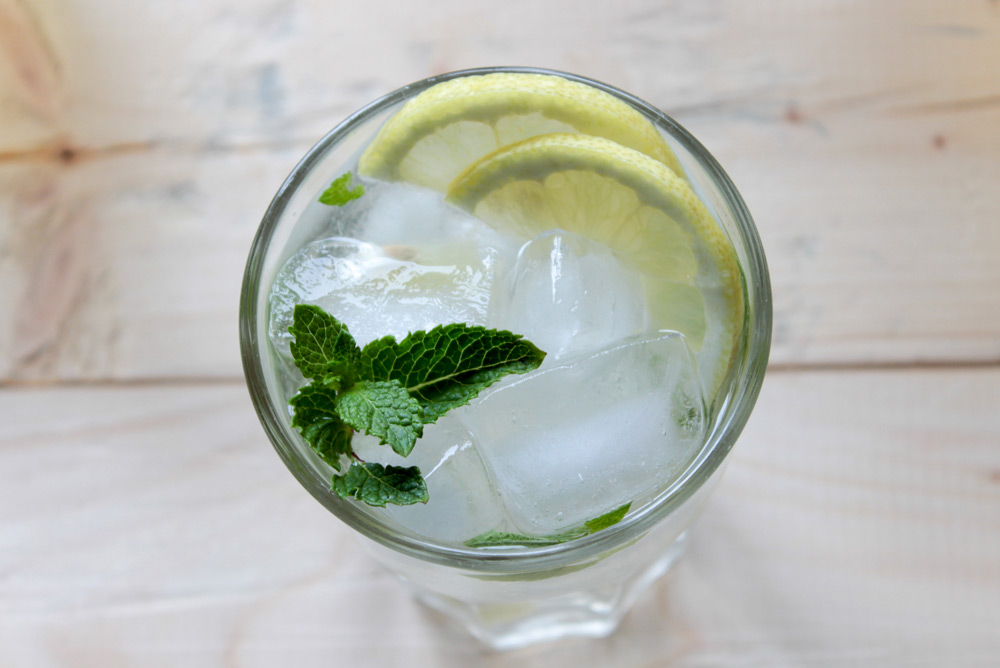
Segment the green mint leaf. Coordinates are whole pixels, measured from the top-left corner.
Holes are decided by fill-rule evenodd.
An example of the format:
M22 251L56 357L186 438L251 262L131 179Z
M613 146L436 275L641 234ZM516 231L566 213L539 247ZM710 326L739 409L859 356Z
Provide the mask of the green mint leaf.
M388 503L407 505L418 503L426 503L429 498L425 482L417 467L407 467L385 466L375 463L353 462L346 474L334 477L332 481L332 490L342 498L353 496L369 505L383 507Z
M340 472L344 455L355 459L346 473L333 477L332 490L343 498L353 496L371 505L427 503L428 495L425 483L417 467L406 468L363 462L352 452L351 441L355 428L377 437L403 457L409 455L425 424L432 423L451 408L467 404L479 392L509 373L525 373L539 367L546 354L511 332L457 324L436 327L429 332L415 332L399 342L389 335L360 349L344 324L315 305L297 305L293 315L291 351L297 368L314 381L289 400L293 408L292 423L321 458ZM539 537L502 534L499 544L548 544L570 540L592 531L585 526L553 536ZM349 187L350 174L334 183Z
M323 379L336 389L348 387L354 382L360 359L361 352L346 326L317 306L300 304L295 307L293 315L293 325L288 329L294 338L290 345L295 364L306 378Z
M537 536L507 532L489 531L465 541L465 545L472 548L485 547L512 546L534 547L554 545L566 542L592 534L616 524L622 520L631 506L629 502L607 513L587 521L582 525L568 529L560 533Z
M348 390L337 395L335 407L341 419L350 426L379 438L381 444L389 444L395 452L404 457L409 455L416 441L423 434L422 409L420 405L397 380L387 381L359 381Z
M588 534L592 534L616 524L624 518L631 506L631 501L605 514L587 521L583 525Z
M328 386L315 383L300 389L289 401L294 410L291 427L298 429L311 448L327 463L337 470L341 471L341 455L349 455L352 451L351 446L352 428L342 421L335 408L336 391Z
M398 343L392 335L369 343L361 352L360 370L361 378L378 381L398 380L423 407L425 423L431 423L450 409L466 404L482 390L508 374L521 374L536 369L545 357L545 353L523 338L508 331L458 324L437 327L427 332L415 331Z
M352 173L348 172L333 181L329 187L321 194L318 201L321 203L332 206L343 206L352 200L360 198L365 192L364 188L361 184L351 189Z
M586 535L586 533L581 533L569 535L563 534L556 534L544 536L535 536L506 532L488 531L464 542L465 545L472 548L509 546L536 547L555 545Z

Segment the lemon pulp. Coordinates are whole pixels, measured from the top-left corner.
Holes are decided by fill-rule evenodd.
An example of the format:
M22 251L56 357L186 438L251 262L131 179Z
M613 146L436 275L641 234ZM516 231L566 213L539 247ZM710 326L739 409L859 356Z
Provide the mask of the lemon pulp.
M647 308L648 329L681 331L697 358L704 388L713 396L721 384L730 364L742 320L743 304L740 274L732 246L707 209L685 181L656 159L603 138L582 135L554 134L529 139L499 150L468 167L450 186L446 199L503 232L528 240L547 230L557 228L573 232L608 246L628 265L635 267L642 275Z
M569 132L605 137L646 154L682 174L682 168L674 153L650 121L641 113L617 97L591 86L552 75L524 73L493 73L454 79L435 85L415 97L386 122L359 161L359 174L373 178L405 181L444 192L452 180L472 163L499 148L538 135Z
M507 236L527 241L551 229L563 229L604 244L641 275L647 310L647 329L679 331L697 357L702 383L710 402L720 388L735 357L744 314L743 285L735 253L725 233L687 183L680 162L658 130L644 115L617 97L591 86L548 74L498 73L458 78L435 85L413 98L388 120L358 161L361 176L391 181L403 181L445 192L450 203L470 212Z

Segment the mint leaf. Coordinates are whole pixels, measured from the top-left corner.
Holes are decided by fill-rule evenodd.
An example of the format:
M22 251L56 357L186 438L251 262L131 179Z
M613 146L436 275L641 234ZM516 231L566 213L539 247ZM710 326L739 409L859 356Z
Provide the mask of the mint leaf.
M360 370L361 378L379 381L398 380L423 407L425 423L431 423L450 409L466 404L482 390L508 374L522 374L538 368L546 354L520 336L507 331L462 324L452 324L412 333L398 343L391 335L370 343L361 351Z
M404 457L409 455L416 441L423 434L422 410L420 405L397 380L387 381L360 381L336 397L335 408L341 419L350 426L379 438L381 444L389 444L395 452Z
M330 186L321 194L318 201L324 204L334 206L343 206L354 199L358 199L364 194L365 190L363 186L359 185L352 189L350 188L353 176L351 172L347 172L332 182Z
M416 503L426 503L429 498L424 480L417 467L407 467L385 466L375 463L353 462L346 474L334 477L332 481L332 490L342 498L353 496L369 505L383 507L388 503L400 505L408 505Z
M506 532L488 531L464 542L466 546L474 548L482 547L515 546L533 547L554 545L566 542L592 534L618 523L623 519L631 506L629 502L607 513L587 521L583 524L558 533L538 536Z
M355 458L346 473L333 477L331 489L343 498L352 496L371 505L383 506L387 503L405 505L429 500L425 482L417 467L404 468L365 462L354 453L351 442L355 429L377 437L401 456L408 456L423 433L423 425L434 421L450 409L467 403L482 390L509 373L524 373L539 367L546 354L514 333L458 324L439 326L428 332L415 332L398 343L389 335L360 349L345 325L315 305L296 305L293 316L291 351L296 365L311 382L288 401L293 408L292 424L324 461L341 472L343 455ZM588 533L586 527L555 537L559 543ZM508 540L552 540L552 537L527 537L504 533ZM336 181L349 185L349 174Z
M293 325L288 329L295 339L289 344L295 364L306 378L319 379L337 389L350 386L356 378L356 370L359 364L361 352L346 326L316 305L295 305L293 316Z
M464 542L466 546L474 548L485 547L511 546L534 547L548 546L562 543L586 535L586 533L564 534L556 534L544 536L533 536L525 534L492 531L488 531Z
M583 525L588 534L592 534L616 524L624 518L631 506L631 501L605 514L587 521Z
M341 456L351 454L351 440L353 432L350 426L342 421L335 408L336 391L327 386L312 384L302 388L288 402L294 409L291 426L299 430L303 437L324 461L337 470L341 470Z

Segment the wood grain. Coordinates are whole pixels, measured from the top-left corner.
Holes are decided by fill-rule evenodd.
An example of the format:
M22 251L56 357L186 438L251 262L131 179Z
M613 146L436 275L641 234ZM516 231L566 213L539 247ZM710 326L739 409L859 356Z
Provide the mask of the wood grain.
M618 634L605 641L570 641L503 655L488 653L409 599L402 585L378 569L340 524L296 484L264 439L243 387L229 385L15 390L0 390L0 495L0 660L16 666L267 666L283 660L299 666L342 665L487 666L650 665L691 666L986 666L1000 650L1000 439L994 399L1000 393L1000 370L773 373L724 478L697 528L691 551L677 570L639 603Z
M775 309L774 362L784 366L1000 362L1000 226L1000 200L993 191L1000 171L1000 16L991 2L887 2L874 4L769 2L766 11L740 3L636 2L623 12L595 2L585 13L569 2L513 3L494 21L481 21L483 6L448 0L434 10L385 1L332 7L317 0L138 4L114 0L87 3L1 1L0 34L16 35L0 51L0 275L5 285L0 301L0 378L36 382L157 377L240 377L233 321L242 260L269 197L307 146L355 107L405 82L444 70L500 62L530 63L586 73L628 89L673 113L715 153L742 191L759 225L772 269Z
M0 166L0 181L17 193L9 204L10 227L5 228L7 253L0 257L0 274L9 278L1 294L10 315L0 323L0 374L9 378L35 380L125 379L171 377L233 377L240 373L237 328L240 282L253 234L272 193L243 185L267 181L281 182L298 157L297 152L222 152L160 154L154 161L143 153L87 160L68 169L57 165Z
M1000 289L1000 7L994 0L697 2L472 1L331 3L321 0L204 0L196 2L101 0L0 0L0 667L233 666L587 666L776 667L994 666L1000 649ZM668 111L704 143L731 175L757 220L772 270L775 316L772 368L758 406L679 568L641 600L617 634L606 640L569 641L507 654L489 653L413 601L293 479L269 447L242 386L236 325L242 267L259 219L280 182L312 143L355 108L403 84L443 71L492 64L528 64L577 72L619 86Z

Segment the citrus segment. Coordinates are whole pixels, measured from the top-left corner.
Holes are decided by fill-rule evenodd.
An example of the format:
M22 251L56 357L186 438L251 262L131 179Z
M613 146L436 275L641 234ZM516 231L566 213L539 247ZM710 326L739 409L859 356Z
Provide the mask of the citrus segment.
M641 152L663 163L678 174L684 173L674 153L652 123L643 114L613 95L588 85L552 75L521 73L493 73L454 79L432 86L411 100L386 122L359 160L359 173L368 177L392 181L401 180L444 192L452 180L473 162L498 149L531 137L555 133L578 133L604 137Z
M650 329L679 331L684 334L698 359L702 380L709 397L716 394L733 358L743 319L742 286L736 256L726 236L690 186L662 163L642 153L603 138L570 134L552 134L529 139L496 151L471 166L452 183L445 199L478 217L500 231L528 240L549 229L560 228L608 245L626 263L642 272Z

